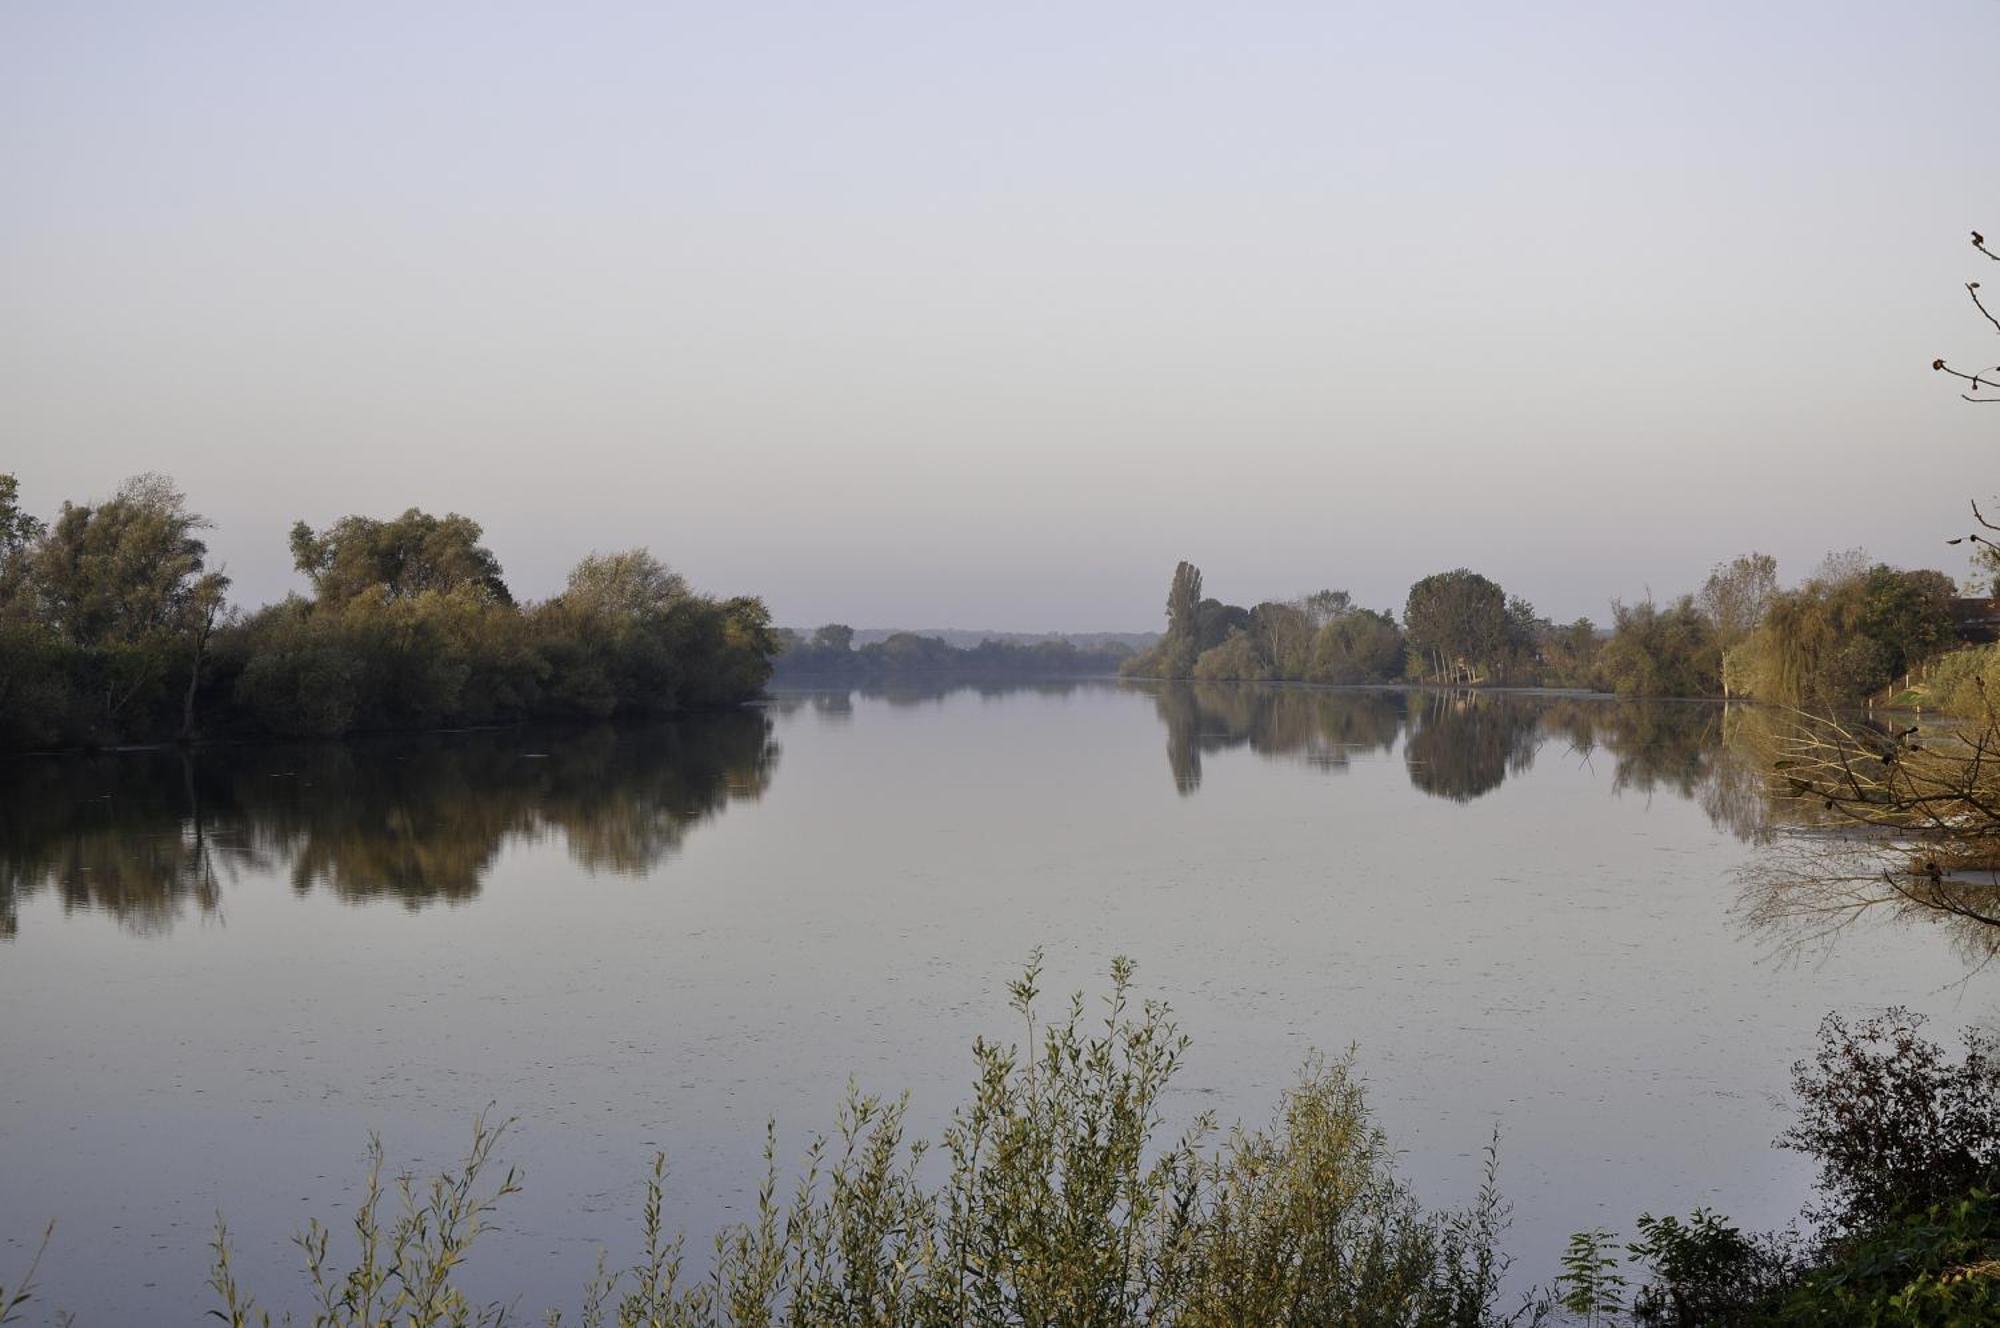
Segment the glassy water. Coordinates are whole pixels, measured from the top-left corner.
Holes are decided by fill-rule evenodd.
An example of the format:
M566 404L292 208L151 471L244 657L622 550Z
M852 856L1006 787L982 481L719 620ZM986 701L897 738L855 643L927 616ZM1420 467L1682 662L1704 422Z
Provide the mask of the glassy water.
M1824 1012L1909 1004L1951 1025L1990 1019L1997 989L1936 930L1865 926L1803 956L1742 923L1739 876L1767 822L1755 770L1720 706L1239 686L1086 685L779 695L768 709L649 729L498 733L12 762L0 770L0 1268L11 1273L54 1217L45 1299L93 1324L205 1309L206 1244L218 1209L230 1219L241 1277L269 1304L297 1303L297 1227L350 1212L371 1130L397 1164L420 1172L452 1161L482 1106L519 1119L503 1151L527 1182L473 1259L474 1288L529 1310L572 1304L600 1248L628 1257L650 1153L671 1156L670 1214L695 1248L754 1201L765 1119L776 1118L784 1158L829 1124L846 1082L910 1095L913 1125L932 1135L969 1083L971 1038L1011 1032L1003 985L1040 946L1054 992L1098 987L1114 954L1136 957L1143 991L1171 1000L1194 1043L1172 1109L1262 1121L1307 1055L1352 1047L1419 1192L1436 1203L1466 1200L1496 1126L1519 1283L1547 1278L1568 1231L1706 1203L1755 1226L1783 1222L1805 1197L1807 1167L1768 1145L1785 1123L1787 1074Z

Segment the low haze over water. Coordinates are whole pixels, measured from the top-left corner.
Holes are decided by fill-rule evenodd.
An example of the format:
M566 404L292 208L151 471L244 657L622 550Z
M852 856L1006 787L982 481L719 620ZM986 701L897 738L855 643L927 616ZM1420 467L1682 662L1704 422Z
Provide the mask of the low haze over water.
M104 1324L159 1304L198 1305L213 1214L226 1211L251 1286L297 1286L289 1234L312 1214L338 1223L355 1193L369 1131L379 1131L394 1165L431 1169L452 1159L484 1103L520 1120L504 1150L527 1180L473 1260L474 1289L541 1307L573 1304L599 1248L632 1253L645 1163L657 1147L672 1159L668 1212L696 1249L753 1199L766 1114L776 1114L786 1164L832 1116L850 1073L867 1089L911 1092L916 1131L932 1136L968 1081L975 1034L1013 1034L1003 986L1036 946L1046 948L1053 992L1099 987L1114 954L1137 958L1142 991L1171 1000L1195 1042L1169 1110L1261 1120L1309 1053L1355 1047L1383 1120L1426 1199L1464 1200L1496 1126L1520 1273L1545 1278L1568 1231L1710 1203L1749 1227L1782 1224L1806 1196L1806 1164L1769 1146L1786 1121L1786 1064L1809 1052L1820 1015L1904 1003L1961 1024L1991 1017L1992 976L1967 972L1942 931L1869 927L1802 954L1741 922L1741 880L1768 815L1721 705L1548 697L1085 683L1009 690L781 692L766 709L647 729L464 733L349 743L17 760L0 767L0 1152L7 1160L0 1226L8 1265L49 1217L60 1223L42 1278L52 1301Z

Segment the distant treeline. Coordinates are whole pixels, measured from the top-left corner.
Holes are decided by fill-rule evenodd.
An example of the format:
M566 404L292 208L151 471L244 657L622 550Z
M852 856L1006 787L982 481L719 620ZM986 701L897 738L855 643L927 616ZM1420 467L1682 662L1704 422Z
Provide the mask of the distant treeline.
M390 519L348 516L317 532L300 521L289 538L292 561L313 590L246 614L227 605L228 578L206 566L205 522L163 476L138 476L105 502L65 504L48 523L20 510L15 477L0 474L0 750L254 733L308 736L557 718L666 713L742 702L760 693L777 643L761 600L700 596L644 548L586 557L573 569L563 592L541 603L516 603L477 523L455 513L438 518L414 508Z
M840 624L827 624L808 637L787 629L776 633L781 647L774 666L779 679L831 679L860 681L919 676L955 676L986 679L1115 675L1134 653L1115 641L1083 648L1057 637L1026 642L988 639L967 648L955 647L940 637L900 632L878 642L855 648L853 628Z
M854 628L852 640L855 649L882 642L893 636L908 634L936 638L955 648L968 649L989 641L1020 645L1033 645L1048 641L1065 641L1085 651L1112 646L1121 646L1135 652L1150 647L1159 637L1159 632L1034 632L929 628L920 630L907 628ZM809 639L812 633L795 631L790 634L801 641ZM791 630L780 628L781 635Z
M1715 568L1699 591L1665 603L1613 604L1608 628L1584 619L1556 625L1485 576L1463 568L1428 576L1411 587L1400 615L1358 607L1345 591L1331 590L1246 608L1203 597L1201 570L1184 560L1176 569L1167 600L1167 631L1157 644L1124 664L1127 676L1348 684L1401 681L1594 689L1635 696L1740 696L1797 706L1845 705L1870 696L1958 643L1954 582L1941 571L1895 569L1854 551L1830 556L1802 585L1784 589L1770 556L1751 552Z

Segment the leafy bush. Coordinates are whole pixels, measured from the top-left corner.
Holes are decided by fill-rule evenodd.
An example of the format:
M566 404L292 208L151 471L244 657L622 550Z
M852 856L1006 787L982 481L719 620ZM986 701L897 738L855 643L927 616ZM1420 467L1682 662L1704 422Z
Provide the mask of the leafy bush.
M1627 1280L1619 1270L1621 1264L1611 1232L1598 1228L1572 1234L1561 1260L1561 1270L1555 1281L1555 1303L1568 1315L1588 1328L1614 1323L1622 1311Z
M1712 625L1689 596L1684 596L1663 608L1648 599L1635 605L1614 604L1614 634L1597 655L1602 685L1622 696L1708 696L1721 689L1722 653Z
M1792 1252L1774 1237L1749 1237L1712 1210L1697 1208L1685 1222L1671 1215L1664 1218L1642 1215L1636 1223L1641 1237L1627 1246L1628 1252L1646 1266L1650 1278L1635 1295L1632 1308L1635 1323L1673 1328L1732 1328L1753 1323L1759 1305L1791 1281L1793 1266Z
M684 1280L681 1239L663 1231L664 1160L656 1159L644 1208L644 1255L634 1268L600 1271L583 1295L581 1323L716 1328L726 1325L1168 1325L1195 1328L1291 1323L1463 1328L1505 1322L1493 1309L1504 1264L1496 1245L1506 1217L1489 1172L1479 1200L1466 1211L1428 1212L1407 1191L1348 1059L1310 1062L1267 1130L1234 1129L1218 1141L1206 1116L1178 1138L1161 1140L1163 1095L1188 1045L1161 1004L1132 1005L1132 965L1117 961L1101 1023L1074 997L1065 1018L1045 1027L1037 1021L1039 961L1011 989L1028 1048L977 1041L973 1091L940 1140L949 1175L934 1187L920 1179L927 1146L905 1141L904 1105L850 1092L833 1136L813 1142L790 1202L780 1202L775 1137L767 1132L766 1169L755 1217L718 1234L708 1276ZM354 1221L356 1255L348 1268L333 1262L327 1231L315 1224L301 1238L318 1326L387 1322L421 1326L496 1322L500 1310L470 1304L453 1278L494 1206L515 1188L514 1176L485 1181L499 1131L478 1127L465 1162L423 1188L403 1184L396 1218L381 1215L380 1150ZM232 1328L270 1322L234 1279L226 1231L218 1229L212 1283Z
M1968 1029L1965 1057L1953 1061L1940 1045L1922 1036L1923 1016L1896 1008L1851 1026L1836 1013L1822 1021L1818 1054L1793 1066L1794 1091L1800 1103L1800 1118L1777 1142L1816 1158L1825 1206L1820 1215L1836 1233L1862 1233L1964 1195L1985 1183L2000 1165L2000 1047L1992 1036Z
M1747 1236L1711 1210L1697 1209L1689 1219L1640 1217L1639 1238L1625 1247L1650 1275L1630 1300L1631 1322L1663 1328L1751 1328L1758 1325L1868 1325L1947 1328L2000 1322L2000 1201L1993 1192L2000 1173L2000 1068L1994 1039L1971 1030L1962 1059L1922 1036L1923 1017L1894 1008L1854 1025L1833 1014L1822 1021L1818 1054L1792 1067L1800 1115L1778 1144L1811 1155L1819 1164L1821 1240L1806 1259L1791 1236ZM1605 1231L1575 1235L1553 1291L1558 1306L1587 1324L1618 1323L1624 1282Z
M1963 1195L1902 1218L1861 1239L1845 1243L1771 1308L1763 1322L1794 1328L1971 1328L2000 1323L2000 1201L1991 1188L1976 1188Z
M1402 632L1389 615L1359 608L1335 618L1320 629L1313 641L1309 678L1313 681L1338 684L1396 680L1404 668L1406 651Z
M1193 666L1192 677L1202 680L1231 681L1270 681L1275 676L1274 671L1259 649L1255 638L1250 632L1237 632L1222 643L1202 653Z

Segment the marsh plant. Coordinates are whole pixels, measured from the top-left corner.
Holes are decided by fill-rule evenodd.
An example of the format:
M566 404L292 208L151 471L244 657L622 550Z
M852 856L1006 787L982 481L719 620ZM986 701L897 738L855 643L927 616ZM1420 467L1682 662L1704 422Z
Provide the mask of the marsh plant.
M35 1252L15 1282L11 1284L0 1283L0 1326L19 1322L23 1311L35 1297L35 1277L42 1257L53 1234L54 1227L52 1222L45 1230Z
M379 1140L370 1140L368 1173L351 1223L354 1240L353 1263L342 1269L333 1262L331 1232L315 1218L298 1237L315 1306L311 1322L316 1325L400 1325L411 1328L500 1324L504 1316L499 1306L474 1306L456 1281L460 1268L499 1202L520 1190L517 1173L510 1168L497 1181L489 1179L494 1153L507 1125L488 1126L483 1116L474 1120L472 1142L460 1164L421 1186L407 1174L395 1182L396 1212L384 1215L383 1150ZM271 1320L238 1285L232 1268L227 1227L219 1217L213 1239L210 1284L221 1305L212 1315L235 1328L269 1324Z
M1116 961L1101 1015L1073 996L1064 1016L1046 1024L1039 1018L1040 956L1010 990L1026 1036L1020 1045L976 1041L973 1090L934 1146L907 1138L904 1104L851 1091L831 1135L812 1141L788 1197L782 1197L775 1133L766 1134L765 1172L753 1218L720 1231L701 1275L684 1272L684 1241L664 1227L665 1158L656 1158L645 1192L642 1257L631 1269L598 1268L573 1320L551 1313L547 1323L622 1328L745 1328L749 1325L1112 1327L1118 1325L1338 1324L1462 1328L1528 1319L1536 1311L1498 1312L1505 1210L1493 1181L1492 1149L1479 1198L1466 1210L1426 1210L1399 1177L1350 1058L1310 1060L1266 1127L1221 1130L1205 1115L1180 1134L1167 1134L1163 1098L1189 1046L1164 1004L1134 1001L1132 963ZM517 1187L514 1175L488 1179L501 1129L478 1126L465 1161L426 1187L401 1183L397 1216L383 1214L379 1148L353 1222L351 1264L337 1265L328 1232L315 1223L301 1238L318 1328L387 1323L420 1327L498 1323L502 1309L469 1302L457 1277L489 1213ZM213 1284L231 1328L269 1323L230 1271L227 1232L217 1230Z
M1561 1269L1555 1281L1558 1307L1575 1322L1589 1328L1616 1323L1622 1313L1627 1282L1620 1270L1622 1262L1612 1232L1599 1228L1573 1233L1561 1259Z

